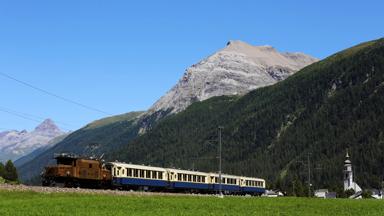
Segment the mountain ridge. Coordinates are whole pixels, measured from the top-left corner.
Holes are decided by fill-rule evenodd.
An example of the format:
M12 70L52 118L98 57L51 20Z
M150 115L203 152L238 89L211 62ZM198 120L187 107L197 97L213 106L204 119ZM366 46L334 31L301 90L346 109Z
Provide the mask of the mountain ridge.
M36 127L33 131L29 132L26 130L19 131L15 130L5 131L0 133L0 160L4 161L10 159L15 160L28 154L39 148L43 147L48 144L48 142L56 137L63 135L66 132L61 131L55 124L51 119L46 119Z
M148 112L144 115L149 115L158 112L169 112L171 114L182 111L195 101L202 101L215 96L245 94L254 89L273 84L286 78L305 66L306 66L319 60L302 53L280 53L271 46L254 46L238 40L232 40L227 43L227 46L188 68L182 77L176 85L150 107Z

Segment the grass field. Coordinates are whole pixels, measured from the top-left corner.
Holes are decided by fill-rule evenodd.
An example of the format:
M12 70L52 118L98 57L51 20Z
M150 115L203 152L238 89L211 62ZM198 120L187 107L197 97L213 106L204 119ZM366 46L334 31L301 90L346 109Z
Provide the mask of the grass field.
M32 192L12 192L0 191L0 215L97 215L209 215L330 215L334 216L345 215L384 215L384 201L376 200L356 200L338 199L330 200L298 198L271 198L227 197L223 199L215 197L177 196L122 196L57 193L47 194Z

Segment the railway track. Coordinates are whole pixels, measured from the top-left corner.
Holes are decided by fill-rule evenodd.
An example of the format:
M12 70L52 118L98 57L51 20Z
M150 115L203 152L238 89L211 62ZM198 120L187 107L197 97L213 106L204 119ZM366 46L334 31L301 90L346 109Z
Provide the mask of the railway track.
M0 184L0 190L9 191L31 191L41 193L45 193L49 194L54 193L70 193L93 194L107 195L130 196L212 196L214 195L200 194L196 194L176 193L153 192L128 191L113 190L107 189L108 190L102 189L96 189L74 188L51 187L36 186L32 186L20 184L19 185L7 184Z

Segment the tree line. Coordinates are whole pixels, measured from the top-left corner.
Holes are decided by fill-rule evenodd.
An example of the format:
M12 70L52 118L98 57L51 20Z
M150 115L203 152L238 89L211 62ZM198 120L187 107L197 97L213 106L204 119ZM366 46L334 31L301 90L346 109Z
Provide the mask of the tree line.
M17 182L18 181L18 177L17 170L12 161L10 160L9 160L4 164L0 162L0 177L6 180L7 181L13 182Z

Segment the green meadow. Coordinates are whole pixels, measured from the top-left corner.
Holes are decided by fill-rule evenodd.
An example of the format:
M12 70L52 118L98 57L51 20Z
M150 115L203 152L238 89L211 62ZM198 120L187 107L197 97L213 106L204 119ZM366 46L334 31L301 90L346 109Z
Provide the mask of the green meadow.
M333 199L326 200L322 199L294 198L266 198L244 197L226 197L222 199L212 196L162 196L158 195L154 196L146 196L131 195L127 196L99 195L64 193L51 193L51 194L32 192L14 192L0 191L0 215L97 215L318 215L331 215L335 216L344 215L384 215L384 201L378 200L361 200Z

